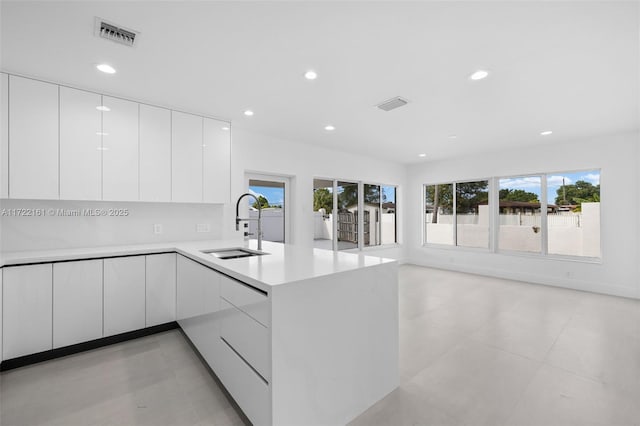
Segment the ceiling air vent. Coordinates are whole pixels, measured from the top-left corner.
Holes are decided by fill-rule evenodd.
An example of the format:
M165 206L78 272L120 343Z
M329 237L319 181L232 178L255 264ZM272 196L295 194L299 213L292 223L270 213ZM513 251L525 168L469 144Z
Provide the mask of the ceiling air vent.
M389 111L403 106L407 104L408 104L408 100L405 99L400 97L396 97L389 99L377 105L378 108L385 111Z
M136 38L139 33L132 30L123 28L99 18L96 18L95 23L95 32L96 36L128 46L134 46Z

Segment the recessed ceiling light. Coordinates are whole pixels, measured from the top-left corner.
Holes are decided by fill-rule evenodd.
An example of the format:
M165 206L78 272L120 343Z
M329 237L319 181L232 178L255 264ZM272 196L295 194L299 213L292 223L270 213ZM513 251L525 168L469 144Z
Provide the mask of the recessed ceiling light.
M327 131L334 131L335 129L336 128L332 125L328 125L323 128Z
M101 136L108 136L109 134L105 132L96 132L96 135Z
M551 135L553 132L550 130L546 130L548 131L543 131L539 134L543 136Z
M474 81L481 80L485 78L489 75L489 72L485 70L478 70L471 74L469 78Z
M116 70L111 66L107 64L100 64L95 67L102 72L109 74L113 74L116 73Z
M96 108L97 110L106 112L110 111L110 108L106 106L97 106Z
M229 129L229 127L225 127L227 126L223 127L222 128L223 131L228 131Z
M316 72L312 70L309 70L305 72L304 77L309 80L315 80L317 77L318 76Z
M421 157L426 157L426 154L424 153L422 153L417 156Z
M250 110L245 110L244 113L244 115L249 116L253 116L254 114L254 112Z
M457 137L457 135L453 134L452 134L448 136L448 139L456 139Z

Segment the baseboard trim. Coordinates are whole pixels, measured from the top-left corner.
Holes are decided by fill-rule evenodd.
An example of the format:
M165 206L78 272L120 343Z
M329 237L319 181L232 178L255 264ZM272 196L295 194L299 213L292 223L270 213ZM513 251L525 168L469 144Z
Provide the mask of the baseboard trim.
M171 322L133 331L67 346L37 353L23 356L2 361L0 364L0 371L5 371L30 365L91 350L118 343L163 332L174 329L179 328L178 323L174 321Z
M530 283L568 289L634 299L640 299L633 288L617 285L602 285L601 283L582 280L564 279L529 273L520 273L515 271L458 264L452 264L444 262L437 262L414 258L409 260L408 264L438 269L479 275Z

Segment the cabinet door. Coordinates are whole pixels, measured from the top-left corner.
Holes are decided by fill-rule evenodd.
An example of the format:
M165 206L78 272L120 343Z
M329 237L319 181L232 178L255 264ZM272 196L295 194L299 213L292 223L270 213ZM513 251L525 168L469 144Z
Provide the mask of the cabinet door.
M104 259L104 337L135 330L143 329L145 325L145 256L140 256Z
M3 268L3 359L5 360L25 355L32 354L52 349L52 264L47 264L9 267Z
M177 261L177 311L178 323L184 332L198 349L201 355L214 370L217 368L220 351L221 341L219 337L220 319L219 309L220 305L219 288L221 274L183 256L179 255Z
M0 198L8 198L8 116L8 75L0 72Z
M97 108L101 106L101 95L65 87L60 87L60 199L71 200L101 200L102 159L101 132L102 132L101 113Z
M178 319L184 319L202 316L219 310L219 291L221 274L196 262L182 256L178 256L177 269L178 267L177 298L177 315Z
M59 86L19 77L9 76L9 93L9 156L10 160L9 175L9 197L14 198L37 199L59 199L58 174L58 132L59 128L58 105Z
M3 324L2 317L3 319L2 310L3 312L2 306L3 286L2 284L3 280L3 276L2 269L0 269L0 362L2 362L3 358L2 341L3 341L2 337L3 331Z
M171 200L171 110L140 104L140 133L139 137L140 151L140 201L146 201L167 202Z
M176 253L171 253L146 256L146 326L148 327L169 322L176 320Z
M87 260L85 261L64 262L53 264L53 347L57 348L101 338L103 334L103 318L102 305L103 299L102 260Z
M229 123L207 118L204 118L203 153L203 201L206 203L230 203L230 153L231 147Z
M139 197L139 178L138 115L138 104L134 102L103 96L103 105L110 110L103 113L102 147L103 161L103 200L126 201L137 201Z
M202 195L203 137L203 117L172 111L172 202L202 202Z

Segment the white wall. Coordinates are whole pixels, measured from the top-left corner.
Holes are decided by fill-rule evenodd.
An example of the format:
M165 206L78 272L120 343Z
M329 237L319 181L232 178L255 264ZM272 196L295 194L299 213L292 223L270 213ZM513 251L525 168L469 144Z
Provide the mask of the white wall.
M398 207L398 234L401 239L403 230L404 192L406 169L404 165L326 149L296 142L287 141L234 128L232 136L232 205L226 207L223 227L225 236L237 236L235 229L235 199L247 189L244 177L245 172L291 176L292 182L290 205L293 207L288 218L291 222L291 243L313 246L314 234L313 191L313 179L319 177L395 185L401 185L396 194ZM382 249L365 249L367 254L402 259L404 254L401 247Z
M406 241L408 262L417 264L508 278L630 297L640 297L640 284L638 278L638 245L640 229L636 220L619 221L621 211L630 217L638 217L639 182L638 169L640 162L638 144L640 136L636 133L629 133L559 144L546 144L535 147L409 166L406 193ZM511 255L452 248L448 249L428 248L422 246L422 184L543 172L558 172L601 168L601 229L602 263L590 263L522 255Z

